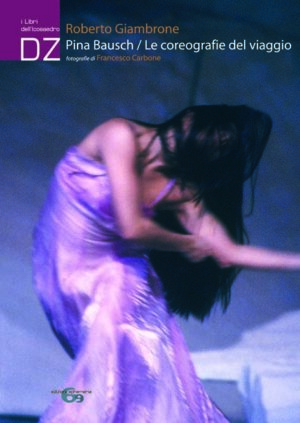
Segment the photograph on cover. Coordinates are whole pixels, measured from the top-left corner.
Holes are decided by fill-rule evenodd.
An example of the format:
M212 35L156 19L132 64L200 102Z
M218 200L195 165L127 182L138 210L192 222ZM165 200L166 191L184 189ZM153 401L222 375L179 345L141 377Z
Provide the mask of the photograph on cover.
M146 1L142 3L111 1L106 4L60 1L60 60L0 60L1 172L1 285L0 422L85 423L115 422L120 423L170 422L299 423L300 359L298 351L300 339L299 138L300 34L297 18L300 8L297 0L252 2Z

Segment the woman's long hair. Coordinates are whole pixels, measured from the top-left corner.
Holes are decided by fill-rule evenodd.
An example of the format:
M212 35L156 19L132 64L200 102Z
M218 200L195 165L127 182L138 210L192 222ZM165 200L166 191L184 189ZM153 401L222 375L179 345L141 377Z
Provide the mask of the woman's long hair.
M251 177L252 207L253 203L255 171L269 137L272 125L271 118L266 114L246 106L237 106L217 105L215 106L198 106L187 108L168 121L157 126L157 133L161 141L168 176L176 178L183 188L188 184L192 184L196 189L195 202L204 200L206 206L225 226L233 239L241 245L247 241L243 215L243 183ZM162 280L167 300L172 310L186 318L191 314L202 320L208 315L215 303L220 302L224 312L229 304L232 284L240 269L235 268L220 268L213 259L209 258L199 263L192 263L180 253L152 250L150 254L150 259L156 272ZM173 213L169 211L158 210L155 220L162 226L179 233L187 233L178 221Z

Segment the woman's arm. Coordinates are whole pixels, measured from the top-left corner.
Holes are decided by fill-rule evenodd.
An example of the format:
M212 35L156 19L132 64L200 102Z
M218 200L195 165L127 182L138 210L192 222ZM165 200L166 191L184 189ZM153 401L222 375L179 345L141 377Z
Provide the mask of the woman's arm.
M288 252L278 251L246 245L242 246L236 245L232 250L232 254L231 265L234 266L256 269L267 270L300 270L300 254Z
M192 203L188 203L180 210L179 217L182 223L191 233L198 234L198 237L204 257L210 256L216 260L221 267L228 267L233 266L245 268L267 270L300 270L300 254L287 252L277 251L253 246L236 244L230 237L224 227L213 215L206 211L203 204L197 206Z
M200 259L200 251L197 238L193 234L187 235L180 235L164 229L150 219L143 215L142 205L141 186L137 169L136 157L138 152L136 141L130 128L124 120L120 119L115 119L105 123L94 130L90 137L93 137L98 149L98 153L104 162L107 168L111 186L112 192L113 203L121 235L125 239L137 242L146 247L151 248L169 251L178 251L183 253L191 260L196 261Z

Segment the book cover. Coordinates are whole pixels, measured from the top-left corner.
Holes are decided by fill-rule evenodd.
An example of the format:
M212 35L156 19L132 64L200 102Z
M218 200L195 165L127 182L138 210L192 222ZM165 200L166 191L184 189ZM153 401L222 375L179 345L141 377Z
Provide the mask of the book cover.
M76 144L97 125L113 117L123 117L154 123L162 122L187 106L199 104L245 104L269 113L273 120L272 136L263 157L258 174L254 212L246 221L251 243L284 250L299 250L299 86L299 45L300 37L298 21L300 6L297 0L227 2L179 1L110 2L49 0L44 4L29 0L24 3L13 0L4 9L0 30L1 202L1 289L0 326L1 336L0 415L3 421L16 421L13 416L31 416L35 422L59 390L65 388L64 382L72 363L53 335L33 289L31 260L32 232L46 195L53 169L68 147ZM205 322L179 320L200 378L215 382L209 392L234 421L265 422L298 422L300 418L299 394L300 378L299 343L300 301L299 272L241 272L233 287L231 304L225 316L218 310ZM230 399L224 401L224 391L231 392ZM249 186L246 190L246 212L249 196Z

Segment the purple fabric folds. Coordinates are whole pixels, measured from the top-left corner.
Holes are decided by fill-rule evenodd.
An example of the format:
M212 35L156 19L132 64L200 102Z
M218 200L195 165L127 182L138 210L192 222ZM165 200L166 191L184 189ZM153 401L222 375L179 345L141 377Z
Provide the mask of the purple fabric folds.
M204 423L212 422L223 423L228 421L211 402L197 378L184 340L174 318L167 307L160 282L152 268L146 252L125 241L120 237L113 209L109 182L105 166L81 156L76 147L71 147L58 165L50 187L49 194L34 233L34 274L36 290L55 334L74 361L67 381L57 381L57 386L72 387L79 391L92 391L84 396L84 401L67 403L57 394L40 421L46 423Z

